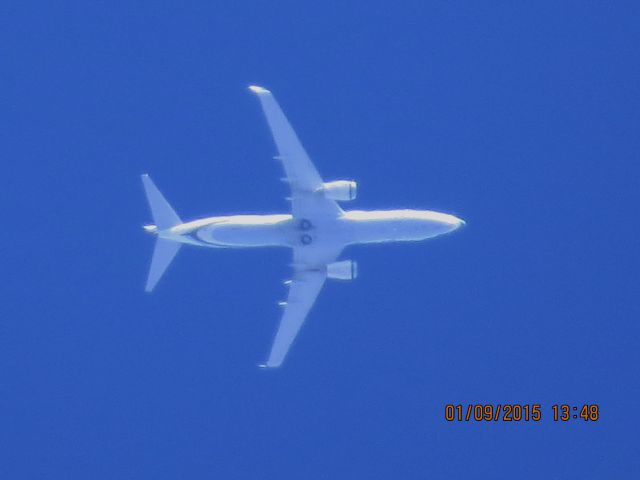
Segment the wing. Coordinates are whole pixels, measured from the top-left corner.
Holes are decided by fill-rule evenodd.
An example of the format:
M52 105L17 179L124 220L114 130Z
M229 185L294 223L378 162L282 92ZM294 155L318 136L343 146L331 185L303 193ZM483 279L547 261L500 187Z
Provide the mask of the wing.
M331 262L339 255L341 248L321 247L310 246L294 247L294 275L291 281L289 293L282 318L272 346L269 358L266 363L260 366L269 368L281 366L284 359L322 288L327 277L326 272L326 265Z
M290 290L288 298L279 328L276 334L267 363L261 366L270 368L277 367L281 365L290 347L298 333L326 280L326 272L316 271L307 271L297 273L291 281Z
M282 162L291 191L292 212L294 217L301 218L317 218L324 215L338 216L342 211L335 201L326 198L318 191L323 185L322 179L274 97L270 91L258 86L250 86L250 90L258 96L278 151L277 159Z

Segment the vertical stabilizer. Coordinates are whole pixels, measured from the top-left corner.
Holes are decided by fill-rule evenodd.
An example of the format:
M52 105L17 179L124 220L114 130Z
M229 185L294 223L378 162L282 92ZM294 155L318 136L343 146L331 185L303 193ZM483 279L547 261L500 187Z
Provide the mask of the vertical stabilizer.
M157 227L158 231L165 230L182 223L179 217L147 174L142 174L142 180L147 198L155 224Z

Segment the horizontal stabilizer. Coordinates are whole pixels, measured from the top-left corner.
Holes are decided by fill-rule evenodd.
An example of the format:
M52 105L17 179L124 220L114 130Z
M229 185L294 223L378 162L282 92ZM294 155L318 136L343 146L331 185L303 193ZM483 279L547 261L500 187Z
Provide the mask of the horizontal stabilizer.
M145 291L150 292L154 289L156 285L179 250L182 244L177 242L158 237L156 242L150 267Z
M158 231L166 230L174 226L182 223L179 217L148 175L142 175L142 180L147 198L155 224Z

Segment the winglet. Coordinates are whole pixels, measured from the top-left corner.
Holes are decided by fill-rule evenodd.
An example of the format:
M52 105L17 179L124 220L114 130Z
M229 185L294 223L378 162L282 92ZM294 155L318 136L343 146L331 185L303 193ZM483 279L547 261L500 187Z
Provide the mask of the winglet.
M248 87L250 91L251 91L256 94L260 95L261 94L269 94L271 93L269 90L259 86L253 85L252 85Z

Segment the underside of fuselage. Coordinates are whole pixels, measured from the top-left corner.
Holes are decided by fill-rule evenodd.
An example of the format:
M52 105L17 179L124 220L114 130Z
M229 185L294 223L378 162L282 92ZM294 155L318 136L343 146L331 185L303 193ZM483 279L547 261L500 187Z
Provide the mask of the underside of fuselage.
M326 220L319 226L306 219L294 219L292 215L281 214L271 215L241 215L206 218L178 225L165 234L175 240L205 246L223 248L276 247L291 247L319 242L326 244L344 245L401 241L420 241L453 231L465 222L454 216L426 210L384 210L380 211L348 211L334 219Z

